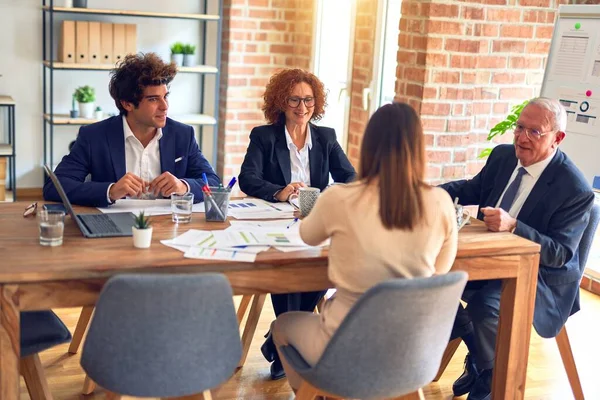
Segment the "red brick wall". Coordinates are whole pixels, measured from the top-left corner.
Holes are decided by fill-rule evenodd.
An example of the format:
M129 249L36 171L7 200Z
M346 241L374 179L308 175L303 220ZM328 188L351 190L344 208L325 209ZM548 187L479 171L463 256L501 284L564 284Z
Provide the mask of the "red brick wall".
M491 127L502 120L511 106L539 94L552 33L555 16L560 0L493 0L460 2L437 0L427 3L414 0L405 0L402 4L402 14L400 25L396 95L397 100L407 101L416 107L422 118L427 139L429 164L428 177L433 183L475 175L484 163L476 158L479 152L488 145L485 138ZM499 141L510 142L510 134Z
M311 63L312 51L313 13L311 0L225 0L224 9L220 95L219 150L217 171L226 177L237 175L247 148L249 134L252 128L265 123L261 108L263 103L262 96L266 84L269 78L277 69L285 67L299 67L308 69Z
M373 78L373 66L375 42L377 15L377 1L371 0L358 0L357 4L352 75L350 103L350 119L348 131L348 142L347 149L348 157L356 168L358 165L360 145L366 124L369 118L369 111L363 109L362 93L364 88L368 88Z

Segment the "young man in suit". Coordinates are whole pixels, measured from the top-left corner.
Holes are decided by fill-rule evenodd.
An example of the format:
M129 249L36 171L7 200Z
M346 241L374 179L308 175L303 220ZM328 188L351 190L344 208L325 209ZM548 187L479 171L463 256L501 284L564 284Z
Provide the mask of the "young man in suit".
M210 186L217 185L221 182L209 163L201 153L196 141L193 128L168 118L168 86L177 73L175 64L166 64L154 53L128 55L111 74L109 90L121 114L81 128L76 141L69 155L65 156L57 167L55 173L71 202L82 206L105 207L124 197L146 198L167 197L174 193L192 192L196 202L202 201L202 173L206 173ZM61 201L53 183L48 179L44 187L44 200ZM91 181L86 181L87 175L91 175Z
M483 169L473 179L454 182L442 185L454 199L458 197L462 205L478 204L480 208L478 216L491 231L508 231L541 245L540 262L533 324L537 332L543 337L549 338L557 335L570 315L579 309L579 283L581 276L577 249L589 218L589 213L594 201L593 191L573 162L557 147L565 137L567 114L558 101L546 98L535 98L524 108L517 122L514 134L514 145L499 145L493 151ZM470 281L462 298L468 303L467 308L459 307L453 337L461 336L469 350L463 375L452 385L456 397L469 392L468 400L491 400L491 386L500 303L501 281Z

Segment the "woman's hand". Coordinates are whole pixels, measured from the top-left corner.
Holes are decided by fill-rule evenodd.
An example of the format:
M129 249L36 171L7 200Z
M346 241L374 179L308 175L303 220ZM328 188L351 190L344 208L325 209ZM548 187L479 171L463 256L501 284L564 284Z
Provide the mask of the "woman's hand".
M285 187L275 195L275 197L278 201L283 202L287 201L292 194L297 194L300 187L307 187L305 186L307 185L302 182L292 182Z

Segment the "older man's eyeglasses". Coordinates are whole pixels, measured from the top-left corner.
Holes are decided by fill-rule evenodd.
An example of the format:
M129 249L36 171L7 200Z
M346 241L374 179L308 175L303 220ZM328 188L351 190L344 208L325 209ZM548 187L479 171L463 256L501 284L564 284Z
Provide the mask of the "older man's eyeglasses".
M299 107L301 101L303 101L305 106L308 108L311 108L315 106L315 98L313 97L307 97L303 98L297 97L289 97L287 100L288 107L295 108Z
M529 128L527 128L520 124L516 124L516 125L513 132L515 136L517 136L523 133L528 137L526 138L538 140L543 136L547 135L549 133L554 132L553 130L545 131L546 132L541 132L537 130Z

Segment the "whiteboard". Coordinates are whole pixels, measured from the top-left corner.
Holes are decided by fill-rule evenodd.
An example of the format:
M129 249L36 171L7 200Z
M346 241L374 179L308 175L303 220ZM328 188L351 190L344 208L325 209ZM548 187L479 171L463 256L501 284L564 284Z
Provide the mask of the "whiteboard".
M567 111L567 120L566 137L560 147L575 163L591 184L594 176L600 175L600 5L561 5L558 12L540 96L558 99Z

